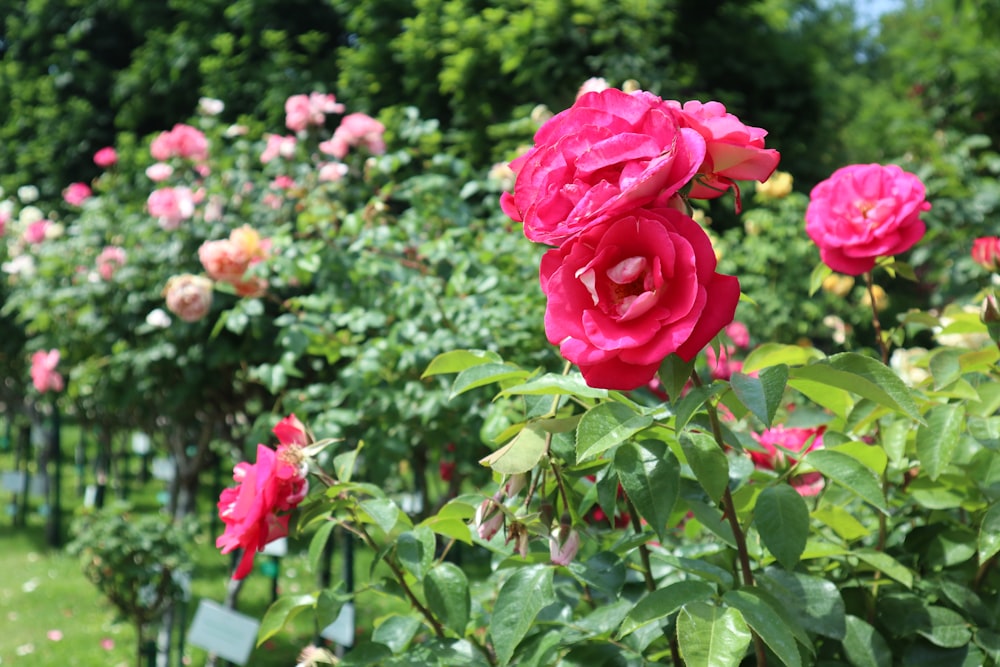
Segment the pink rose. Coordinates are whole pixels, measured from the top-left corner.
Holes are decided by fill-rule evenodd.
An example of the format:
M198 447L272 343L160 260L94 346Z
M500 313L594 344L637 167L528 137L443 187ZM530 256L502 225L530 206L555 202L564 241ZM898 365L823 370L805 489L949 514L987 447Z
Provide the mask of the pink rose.
M295 508L305 497L308 491L308 482L305 476L304 458L300 447L295 444L280 444L276 452L265 445L258 444L256 463L241 462L235 466L233 476L238 486L223 490L218 503L219 515L225 525L224 533L217 538L216 545L225 554L239 548L245 551L232 578L241 580L251 571L255 554L273 540L287 535L289 517L286 513Z
M287 159L294 156L297 142L295 136L281 136L273 134L266 134L266 146L260 157L261 163L267 163L280 156Z
M177 229L182 221L192 217L195 209L195 194L187 187L166 187L152 191L147 200L147 209L150 214L159 218L159 223L162 228L168 230Z
M822 261L835 271L851 275L859 275L872 269L877 257L894 255L910 249L925 234L925 225L920 219L920 213L931 208L925 200L925 188L919 178L895 165L868 164L843 167L813 188L805 215L807 233L819 248Z
M29 224L23 233L23 238L27 243L36 245L42 243L46 238L47 229L53 224L48 219L43 219Z
M163 162L157 162L146 168L145 173L149 179L155 182L161 182L169 178L173 174L174 169L170 164Z
M325 122L325 115L331 113L343 113L344 105L336 103L335 95L314 92L307 96L303 94L290 96L285 102L286 126L294 132L302 131L311 126L321 127Z
M729 380L734 372L741 372L744 362L731 358L735 351L734 346L722 345L717 355L716 350L711 347L705 348L706 360L712 379Z
M111 146L99 149L94 155L93 159L96 165L103 168L107 168L116 164L118 157L116 150Z
M284 418L273 428L273 432L281 444L286 445L307 445L311 439L308 436L304 425L293 413Z
M73 206L80 206L87 199L92 196L92 190L87 184L80 182L75 182L66 187L63 191L63 195L64 201Z
M826 427L810 428L792 428L777 425L759 434L751 434L765 451L750 451L750 456L757 468L782 473L797 462L798 457L790 454L800 455L823 447L823 433ZM790 484L803 496L815 496L822 490L824 483L821 473L814 472L795 476L790 479Z
M386 148L383 136L385 129L384 125L375 119L363 113L354 113L344 116L330 140L323 142L319 145L320 150L342 160L347 154L350 147L361 146L373 154L378 155L384 153Z
M166 301L167 308L183 320L189 322L195 322L205 317L211 308L213 297L213 282L207 278L190 274L182 274L171 277L168 281L163 291Z
M327 182L335 182L340 180L348 171L347 165L339 162L324 162L319 165L318 170L317 177L320 181Z
M725 328L725 333L738 348L745 349L749 347L750 343L750 337L748 328L742 322L734 321Z
M46 351L37 351L32 355L30 372L33 384L37 391L44 393L50 391L59 392L64 389L64 379L56 370L61 357L58 348Z
M286 175L279 175L273 179L270 185L272 188L280 190L286 190L295 187L295 183L294 179Z
M206 241L201 245L198 252L199 258L207 274L214 280L228 282L234 284L240 281L249 265L250 257L242 247L228 239L220 239L220 240Z
M197 161L205 160L208 156L208 143L204 134L198 129L186 124L177 124L169 131L161 132L151 143L150 150L152 157L158 161L166 161L173 157Z
M724 105L715 101L704 103L697 101L688 101L683 104L670 100L667 104L677 112L679 124L683 127L694 129L705 139L707 148L704 160L692 185L689 196L697 199L709 199L721 196L738 180L766 181L777 167L780 157L777 150L764 148L767 132L761 128L745 125L734 115L727 112Z
M1000 266L1000 237L981 237L974 240L971 251L972 259L988 271L997 271Z
M665 357L672 353L690 361L721 329L732 321L739 296L738 279L716 273L716 259L709 237L693 219L674 209L655 209L633 209L620 217L590 228L542 257L540 273L542 291L549 297L544 320L548 341L559 346L562 356L579 366L589 386L629 391L649 383Z
M500 202L505 213L514 220L524 223L524 234L532 241L556 245L603 221L617 217L627 210L657 201L666 201L692 178L705 157L705 141L697 131L678 127L674 113L659 97L641 91L631 94L616 89L585 93L568 109L554 116L536 131L534 148L509 163L517 175L512 193L503 193Z
M111 280L115 272L126 264L126 254L123 248L116 246L106 246L98 256L96 260L98 271L103 280L107 281Z

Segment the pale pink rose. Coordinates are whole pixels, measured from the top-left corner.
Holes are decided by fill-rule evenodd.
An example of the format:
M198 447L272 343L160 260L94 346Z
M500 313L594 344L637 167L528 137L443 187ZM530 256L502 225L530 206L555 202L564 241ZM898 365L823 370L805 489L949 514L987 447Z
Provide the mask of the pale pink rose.
M93 159L96 165L103 168L107 168L116 164L118 157L116 150L112 147L108 146L100 149L95 153Z
M187 187L165 187L152 191L147 200L147 209L151 216L157 217L162 228L168 230L174 230L178 228L181 222L192 217L195 209L195 194Z
M327 182L335 182L341 180L348 171L348 165L338 162L324 162L319 165L317 177L320 181Z
M569 566L572 562L576 555L580 545L580 537L578 532L568 527L560 527L560 529L552 533L549 538L550 546L550 561L556 565Z
M49 228L53 223L47 219L43 219L30 223L25 230L23 234L24 241L30 244L41 244L46 238L47 232Z
M332 94L327 94L316 92L312 92L309 96L310 106L315 112L326 114L343 113L345 109L344 105L336 101L336 97Z
M98 271L103 280L110 281L117 270L126 264L126 254L123 248L116 246L106 246L98 256L96 260Z
M609 88L610 87L607 81L601 77L591 77L585 81L578 90L576 97L578 99L585 94L591 92L600 92Z
M105 637L101 639L100 644L101 648L107 651L112 651L115 647L115 643L113 639Z
M180 317L183 321L194 322L206 317L211 307L213 298L213 282L207 278L190 274L182 274L171 277L168 281L163 292L168 310Z
M294 179L286 175L280 175L273 179L270 185L273 189L284 190L295 187L295 183Z
M161 182L169 178L173 174L174 169L170 164L163 162L157 162L146 168L145 173L149 179L155 182Z
M52 641L61 641L64 635L61 630L56 629L47 631L47 638Z
M692 185L689 197L701 199L711 199L722 195L738 180L766 181L778 166L780 156L777 150L765 148L766 131L761 128L746 125L734 115L728 112L723 104L715 101L704 103L697 101L688 101L683 104L670 100L669 105L677 111L679 124L697 131L704 137L707 147L705 158Z
M273 193L267 193L262 197L261 202L263 205L273 210L279 210L284 202L283 196Z
M473 523L480 538L487 541L491 540L503 526L505 522L505 515L501 509L501 502L503 498L502 492L498 491L494 496L485 500L478 506L474 516Z
M32 354L30 372L34 388L41 393L45 393L49 391L60 392L64 389L64 381L62 375L56 371L60 358L60 353L58 349L53 349L48 351L40 350Z
M265 138L267 142L265 148L260 157L261 163L267 163L278 157L289 158L294 157L297 141L294 136L283 136L272 134L267 134Z
M64 201L73 206L80 206L87 199L92 196L92 190L87 184L80 182L74 182L65 188L62 193Z
M166 161L173 157L197 161L205 160L208 156L208 143L204 134L198 129L186 124L176 124L171 130L160 133L151 143L150 150L152 157L159 161Z
M241 580L251 571L255 554L273 540L288 535L288 513L300 503L309 491L303 452L297 444L280 444L276 451L264 445L258 444L256 463L241 462L235 466L233 477L238 486L222 490L218 504L219 515L225 525L224 533L217 538L216 546L225 554L241 548L244 553L232 578Z
M591 227L542 256L540 271L541 286L548 299L545 316L546 337L566 359L578 365L588 386L631 391L650 382L664 358L673 353L689 362L719 331L733 320L740 292L737 278L716 273L716 256L707 234L693 219L673 209L652 209L638 208Z
M305 130L312 122L312 113L307 94L292 95L285 101L286 127L293 132L297 132ZM323 124L321 120L318 124Z
M925 199L925 187L918 177L894 165L867 164L842 167L813 188L805 215L807 233L819 248L822 261L835 271L850 275L859 275L872 269L878 257L891 256L907 251L923 237L926 228L919 215L931 207Z
M658 201L666 201L691 180L705 156L705 141L697 131L678 127L673 111L658 97L644 91L628 94L616 88L584 94L571 107L548 120L535 134L533 148L509 164L517 174L513 191L502 193L500 203L505 213L515 221L524 223L524 234L532 241L557 245L595 225L624 214L628 210Z
M808 428L790 428L779 424L759 434L753 433L753 437L762 447L764 451L750 451L750 456L757 468L782 473L797 462L799 457L810 451L823 447L823 433L826 427ZM794 476L788 481L802 496L815 496L822 490L824 483L821 473L812 472Z
M384 153L386 148L383 136L385 131L384 125L375 119L363 113L352 113L343 117L340 124L329 141L320 144L320 150L334 156L339 160L345 157L350 147L361 146L371 153L376 155Z

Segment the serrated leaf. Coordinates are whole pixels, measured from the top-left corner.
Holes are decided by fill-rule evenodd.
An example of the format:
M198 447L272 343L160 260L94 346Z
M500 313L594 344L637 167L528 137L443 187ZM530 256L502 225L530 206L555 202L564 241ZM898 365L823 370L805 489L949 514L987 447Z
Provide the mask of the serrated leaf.
M809 511L803 498L797 491L787 484L777 484L765 488L758 497L754 511L754 523L766 548L771 552L782 566L789 570L794 568L804 550L809 530Z
M666 445L658 441L647 440L640 443L627 443L618 448L614 456L613 466L626 493L638 512L649 524L662 540L666 539L668 523L674 504L679 494L680 482L679 464Z
M922 471L927 473L931 480L936 480L950 462L958 446L965 415L964 405L956 403L935 406L928 412L927 422L918 428L916 438L916 450Z
M502 363L501 357L492 351L478 350L452 350L438 355L430 363L422 375L421 379L435 375L443 374L458 373L478 365L489 363Z
M897 420L882 426L882 446L888 458L894 464L898 464L902 461L905 454L907 438L912 429L911 425L905 421L901 420Z
M980 566L1000 551L1000 503L994 503L985 513L981 522L978 537L978 557Z
M269 607L262 620L258 632L257 646L259 646L282 630L286 624L300 612L305 609L314 607L316 603L316 596L312 594L280 597Z
M778 611L753 588L742 588L724 593L723 602L739 610L747 624L787 667L801 667L801 659L794 635L786 625Z
M652 416L639 414L627 405L615 402L600 403L585 413L577 426L576 437L577 462L581 463L591 458L596 458L609 449L623 442L652 423Z
M913 582L913 575L911 571L886 553L869 549L861 549L850 552L853 555L908 588L912 588Z
M401 533L396 540L396 554L402 566L417 579L421 579L434 560L436 545L436 541L433 531L425 525L419 525L412 530Z
M739 611L735 609L718 607L702 601L697 601L688 604L679 611L677 621L677 636L680 653L686 667L737 667L741 662L753 636Z
M855 402L850 393L846 390L823 383L805 379L791 377L788 382L788 386L798 391L816 404L845 419L853 407Z
M624 619L617 635L619 639L628 635L648 624L664 619L677 611L683 606L697 600L704 600L710 598L715 592L715 588L707 583L698 581L680 581L649 593L639 600Z
M892 654L886 641L873 627L863 620L849 614L846 618L846 635L842 643L845 654L852 667L892 667Z
M572 395L590 398L608 398L608 390L591 387L585 383L581 374L577 373L566 375L551 373L548 373L524 383L507 388L500 392L499 396L524 395Z
M843 639L846 633L845 622L845 605L837 586L832 582L822 578L802 573L786 571L776 568L769 568L765 573L756 575L756 583L781 604L800 621L805 630L824 636L839 640Z
M326 550L327 543L336 524L333 520L326 520L319 528L311 540L308 552L308 561L313 572L320 572L323 565L321 561Z
M787 365L781 364L764 368L758 373L758 377L754 377L735 371L730 378L730 384L735 395L761 422L770 427L777 410L780 405L788 379L789 369Z
M674 402L682 396L684 387L689 380L695 365L694 357L689 361L685 361L675 354L670 354L662 362L657 375L662 385L663 391L667 394L670 401Z
M497 663L502 666L509 664L517 647L534 624L535 619L541 609L556 601L552 584L554 569L543 565L537 565L518 569L502 586L497 597L489 627L489 634L492 639L497 658Z
M729 460L712 436L699 432L684 432L680 438L680 443L686 459L694 474L696 479L712 500L718 502L722 497L729 482Z
M945 348L935 351L930 359L928 367L933 378L933 385L935 389L940 389L947 386L958 379L962 374L962 370L960 360L962 352L958 350Z
M696 387L688 392L686 395L674 404L675 419L674 428L679 431L684 428L693 416L709 398L723 390L724 386L721 382L706 386Z
M895 411L900 412L920 422L920 414L911 391L893 371L876 360L856 353L847 352L832 356L825 361L791 369L790 376L818 382L849 391Z
M547 434L536 424L528 424L507 444L480 460L480 464L491 468L496 472L506 475L518 474L530 471L534 468L545 454Z
M430 611L441 621L444 626L453 631L460 637L465 636L465 629L468 624L471 605L471 600L467 578L463 571L451 562L444 561L439 563L429 571L424 581L424 591Z
M383 621L372 633L372 641L385 645L391 650L393 654L398 654L404 651L422 625L419 619L413 616L391 615Z
M369 519L386 533L390 533L399 521L403 521L408 524L410 523L404 512L392 501L388 499L370 499L359 502L359 507Z
M842 539L846 542L852 542L870 535L872 531L862 523L852 514L840 506L827 505L819 508L812 513L812 517L828 526Z
M801 366L815 360L823 358L823 354L814 348L776 343L764 343L753 350L748 354L743 363L742 372L747 374L761 370L766 367L775 366L783 364L789 366Z
M808 453L803 460L829 479L849 490L884 513L888 514L888 507L884 496L880 479L876 473L851 456L831 450L817 449Z
M460 372L453 382L449 399L452 399L465 392L491 383L509 380L523 380L529 377L530 373L512 364L489 362L468 368Z

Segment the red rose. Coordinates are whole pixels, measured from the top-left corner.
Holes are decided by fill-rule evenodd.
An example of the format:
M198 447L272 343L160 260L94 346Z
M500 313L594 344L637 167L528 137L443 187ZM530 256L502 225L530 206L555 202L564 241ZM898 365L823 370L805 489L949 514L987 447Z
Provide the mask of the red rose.
M751 451L750 456L757 468L782 472L796 463L798 459L788 454L788 452L803 454L823 447L823 433L826 427L810 428L791 428L777 425L759 434L752 434L753 438L763 447L764 451ZM824 483L822 474L815 472L792 476L789 482L801 496L815 496L822 490Z
M931 209L925 199L925 187L918 177L894 165L868 164L843 167L813 188L805 215L807 233L819 247L822 261L835 271L851 275L859 275L873 269L877 257L894 255L908 250L924 236L925 226L919 217L921 212Z
M989 271L996 271L1000 265L1000 237L981 237L974 240L971 251L972 259Z
M543 256L540 274L542 288L548 298L544 324L549 342L559 345L562 356L578 365L588 385L611 389L631 390L649 383L665 356L675 352L686 361L692 359L723 327L732 322L739 297L738 279L716 273L716 259L709 237L695 221L676 209L634 209L621 217L591 228Z
M679 128L674 113L660 97L645 92L627 93L614 88L582 95L572 107L554 116L537 131L533 148L510 164L517 175L513 192L501 195L501 207L511 219L524 223L524 234L533 241L556 246L593 225L615 217L632 208L667 199L690 181L705 158L705 141L697 131Z
M300 449L295 445L280 445L277 452L264 445L258 445L256 464L244 462L235 465L233 478L239 485L222 491L218 504L219 514L225 525L224 533L217 538L216 545L224 555L240 547L244 552L233 578L242 580L252 569L254 555L272 541L288 534L288 514L279 516L277 512L288 512L304 499L308 489Z

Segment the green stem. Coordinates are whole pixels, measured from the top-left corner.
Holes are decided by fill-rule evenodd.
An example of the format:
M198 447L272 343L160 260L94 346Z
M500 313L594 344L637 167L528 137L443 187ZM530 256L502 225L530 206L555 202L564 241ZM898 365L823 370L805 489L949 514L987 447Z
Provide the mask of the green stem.
M888 365L889 361L889 350L888 345L883 337L881 325L878 315L878 308L874 291L874 285L871 270L864 273L866 284L872 311L872 322L876 338L881 354L883 364Z
M643 563L645 583L648 591L652 592L656 590L656 584L651 571L651 563L649 550L645 543L641 543L639 547L640 556ZM630 516L632 526L637 535L642 533L642 528L639 514L631 501L626 494L625 499Z

